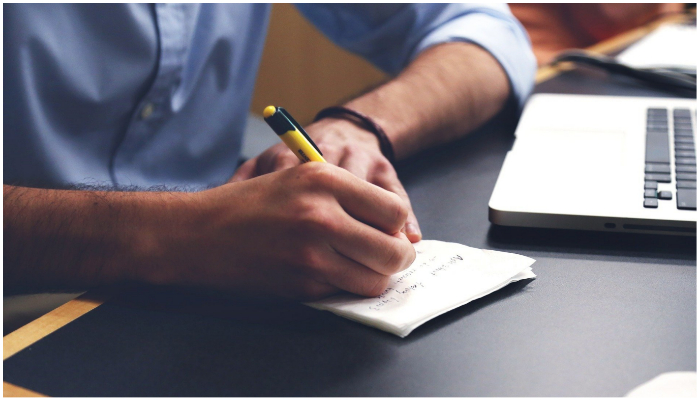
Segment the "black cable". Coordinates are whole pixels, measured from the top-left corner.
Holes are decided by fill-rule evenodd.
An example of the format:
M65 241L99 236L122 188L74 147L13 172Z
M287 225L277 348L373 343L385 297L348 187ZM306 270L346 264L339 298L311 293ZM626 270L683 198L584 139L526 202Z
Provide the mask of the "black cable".
M656 86L668 89L678 89L691 91L695 92L697 88L696 72L681 69L669 68L635 68L619 63L614 58L582 51L568 51L561 54L554 59L551 64L555 65L562 62L571 62L575 64L585 65L601 69L612 73L631 77Z

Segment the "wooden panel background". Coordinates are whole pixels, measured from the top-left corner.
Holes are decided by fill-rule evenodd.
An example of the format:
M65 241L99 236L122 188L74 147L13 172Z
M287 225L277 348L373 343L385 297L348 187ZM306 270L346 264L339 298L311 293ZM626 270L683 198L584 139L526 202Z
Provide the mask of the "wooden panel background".
M348 99L385 80L387 76L363 59L344 50L332 43L302 16L292 4L273 4L269 30L264 49L251 108L252 113L260 115L264 107L271 104L282 106L289 110L301 124L308 124L320 109Z

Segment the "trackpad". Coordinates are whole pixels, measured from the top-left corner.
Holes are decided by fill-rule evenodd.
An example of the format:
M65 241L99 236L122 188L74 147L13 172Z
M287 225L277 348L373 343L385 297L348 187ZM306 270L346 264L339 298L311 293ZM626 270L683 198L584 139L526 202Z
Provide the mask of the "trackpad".
M596 185L590 189L598 188L621 178L624 163L625 149L625 132L620 131L576 130L538 130L538 132L523 136L517 140L512 152L517 160L522 164L523 171L537 175L533 179L537 180L542 179L559 181L560 185L573 180L577 181L577 185Z

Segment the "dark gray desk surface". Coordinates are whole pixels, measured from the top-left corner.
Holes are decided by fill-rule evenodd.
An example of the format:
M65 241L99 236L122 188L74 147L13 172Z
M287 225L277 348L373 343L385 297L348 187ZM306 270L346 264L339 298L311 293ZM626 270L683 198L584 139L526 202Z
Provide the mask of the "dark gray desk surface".
M141 291L105 304L4 362L4 380L49 395L391 396L547 396L596 395L619 396L664 371L696 370L696 239L493 227L487 220L487 203L506 153L512 143L513 122L499 120L456 144L426 152L402 164L399 169L426 238L457 242L472 246L520 253L535 258L535 281L515 284L425 324L404 339L299 305L247 305L261 314L250 313L235 302L178 294ZM597 72L570 72L538 86L538 91L647 95L663 95L622 79L613 80ZM591 187L591 196L600 195Z

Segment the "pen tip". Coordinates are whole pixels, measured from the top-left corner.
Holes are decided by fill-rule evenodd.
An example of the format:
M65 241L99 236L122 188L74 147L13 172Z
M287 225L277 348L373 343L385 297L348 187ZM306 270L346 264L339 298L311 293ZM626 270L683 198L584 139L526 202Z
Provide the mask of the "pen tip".
M264 118L268 118L272 116L276 111L276 107L272 105L268 106L263 110L263 116Z

